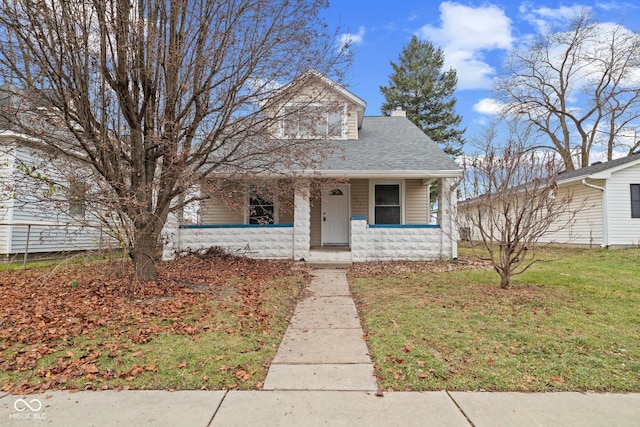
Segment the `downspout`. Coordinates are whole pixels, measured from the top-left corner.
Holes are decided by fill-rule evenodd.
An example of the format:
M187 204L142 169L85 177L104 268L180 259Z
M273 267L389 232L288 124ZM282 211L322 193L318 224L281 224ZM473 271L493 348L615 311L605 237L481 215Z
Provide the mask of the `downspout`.
M581 180L584 186L599 190L602 192L602 200L603 232L603 241L601 245L599 245L603 248L607 248L609 246L608 237L608 218L606 198L606 188L604 187L597 186L593 184L588 183L586 178Z

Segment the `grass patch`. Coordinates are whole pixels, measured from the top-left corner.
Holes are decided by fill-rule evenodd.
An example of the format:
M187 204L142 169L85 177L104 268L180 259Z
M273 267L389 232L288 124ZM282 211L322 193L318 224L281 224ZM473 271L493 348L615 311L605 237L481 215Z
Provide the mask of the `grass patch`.
M0 272L0 324L0 388L13 393L27 393L58 389L261 389L271 360L274 356L308 275L301 264L287 261L261 261L230 257L204 259L190 258L160 264L158 282L137 284L131 294L131 269L122 270L121 264L114 271L103 264L70 265L58 268L53 275L49 269L33 269Z
M370 264L356 265L348 276L367 336L367 341L381 386L388 390L583 391L614 392L640 392L640 250L548 249L545 255L560 258L557 262L537 264L524 274L515 278L512 290L500 290L498 275L488 268L443 262Z
M33 269L58 268L62 266L85 264L95 265L101 263L128 263L125 257L120 251L100 253L89 251L73 254L59 254L53 258L37 259L38 254L33 255L27 260L26 268ZM23 258L17 257L11 261L0 262L0 272L25 269Z

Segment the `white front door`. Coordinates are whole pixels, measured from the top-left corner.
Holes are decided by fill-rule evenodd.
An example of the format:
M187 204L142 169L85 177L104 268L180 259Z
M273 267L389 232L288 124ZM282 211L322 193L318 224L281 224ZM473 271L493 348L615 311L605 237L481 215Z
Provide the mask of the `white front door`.
M322 236L322 245L349 245L349 225L350 203L350 185L339 185L323 189L321 220L322 224L321 230Z

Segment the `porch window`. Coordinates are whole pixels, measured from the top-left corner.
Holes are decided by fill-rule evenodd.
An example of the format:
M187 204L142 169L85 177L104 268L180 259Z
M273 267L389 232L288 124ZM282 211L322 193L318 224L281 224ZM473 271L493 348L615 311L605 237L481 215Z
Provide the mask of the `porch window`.
M630 184L631 206L631 218L640 218L640 184Z
M249 224L259 224L263 225L268 224L274 224L275 214L275 206L273 202L262 197L256 194L251 194L249 198Z
M376 184L374 190L375 194L374 211L374 224L401 224L400 184Z

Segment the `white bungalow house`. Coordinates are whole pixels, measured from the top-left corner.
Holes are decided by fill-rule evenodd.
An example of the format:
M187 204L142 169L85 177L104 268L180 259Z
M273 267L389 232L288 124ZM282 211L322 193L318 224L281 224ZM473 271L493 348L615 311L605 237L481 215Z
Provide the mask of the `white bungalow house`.
M564 229L545 233L538 241L544 243L611 248L621 248L640 245L640 153L606 162L597 162L587 167L558 174L556 193L560 195L568 193L572 195L570 210L577 211L574 221ZM466 201L457 205L461 225L460 234L462 238L473 238L474 230L464 228L464 218L468 204ZM557 222L564 221L561 216Z
M280 138L304 138L304 128L314 128L316 132L324 133L325 138L336 147L334 153L313 170L293 170L296 182L287 198L291 199L292 212L281 210L284 200L262 200L250 194L245 195L245 208L240 210L228 208L222 200L210 199L201 205L198 225L179 224L175 216L170 218L165 229L164 258L170 258L180 251L218 247L257 258L304 259L309 262L358 262L362 261L450 259L457 257L457 244L454 235L454 223L451 216L456 207L455 187L462 174L460 167L399 110L389 117L365 116L366 102L324 76L318 75L316 83L325 89L324 95L312 105L315 111L322 111L324 104L333 106L327 113L317 114L315 126L287 118L273 132ZM430 185L436 183L439 189L437 221L432 223L430 208ZM326 185L318 195L309 190L317 178L336 178L335 184Z

